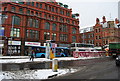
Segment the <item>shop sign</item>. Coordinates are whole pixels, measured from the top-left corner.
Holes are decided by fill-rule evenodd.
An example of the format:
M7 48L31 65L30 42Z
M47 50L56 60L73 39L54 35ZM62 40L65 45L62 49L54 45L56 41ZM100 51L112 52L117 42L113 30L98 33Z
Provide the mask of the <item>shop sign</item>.
M21 41L8 41L8 45L21 45Z
M0 36L4 36L4 27L0 27Z
M39 46L42 45L38 42L25 42L25 46Z

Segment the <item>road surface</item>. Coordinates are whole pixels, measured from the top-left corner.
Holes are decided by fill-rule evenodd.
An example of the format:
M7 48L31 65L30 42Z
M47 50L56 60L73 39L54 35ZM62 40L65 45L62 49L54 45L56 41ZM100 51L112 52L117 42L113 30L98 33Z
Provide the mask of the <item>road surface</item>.
M94 81L98 80L103 81L101 80L105 81L103 80L107 81L105 80L116 81L120 81L120 67L116 67L115 63L115 59L109 58L101 60L98 59L97 61L96 59L91 61L93 61L93 63L87 62L84 63L82 67L82 64L79 68L79 71L75 72L76 73L68 74L66 75L53 78L51 80L57 81L58 78L58 81L62 81L66 79L68 81L68 80L71 81L77 80L78 81L85 81L96 80Z

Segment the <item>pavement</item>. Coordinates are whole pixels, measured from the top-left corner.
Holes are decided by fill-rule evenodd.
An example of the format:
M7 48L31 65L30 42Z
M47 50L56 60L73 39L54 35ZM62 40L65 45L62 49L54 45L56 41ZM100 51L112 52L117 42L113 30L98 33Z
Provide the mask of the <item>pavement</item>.
M0 56L0 59L28 59L30 57L28 56Z

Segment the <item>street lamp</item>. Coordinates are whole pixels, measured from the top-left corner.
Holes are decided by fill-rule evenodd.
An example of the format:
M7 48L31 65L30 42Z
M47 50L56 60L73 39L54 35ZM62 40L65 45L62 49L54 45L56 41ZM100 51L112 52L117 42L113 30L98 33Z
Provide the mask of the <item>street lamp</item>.
M12 43L14 32L14 28L13 30L14 26L14 15L12 18L12 27L11 31L12 35L10 40L11 42L10 43L11 47L11 51L10 55L11 57L12 51Z

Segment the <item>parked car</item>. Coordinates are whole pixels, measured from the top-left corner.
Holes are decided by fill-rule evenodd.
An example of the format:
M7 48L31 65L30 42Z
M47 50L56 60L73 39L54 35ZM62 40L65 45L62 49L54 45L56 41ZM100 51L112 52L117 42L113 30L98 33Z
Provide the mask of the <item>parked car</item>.
M120 66L120 55L116 57L116 66Z

